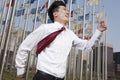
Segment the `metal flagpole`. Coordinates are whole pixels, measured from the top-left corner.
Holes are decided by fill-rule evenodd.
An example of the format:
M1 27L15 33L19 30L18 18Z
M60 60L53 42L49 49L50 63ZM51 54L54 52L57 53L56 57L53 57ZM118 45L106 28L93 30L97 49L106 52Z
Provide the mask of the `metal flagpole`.
M27 65L26 72L26 76L25 80L28 80L28 77L30 66L31 59L30 58L32 57L31 52L27 52L29 53L28 58L27 62L28 60ZM36 21L37 15L39 4L39 0L37 0L36 11L35 17L34 20L35 18L32 31L34 31L36 26Z
M13 7L11 15L10 22L7 35L5 42L4 49L4 55L3 59L2 64L0 75L0 80L2 79L3 71L4 67L7 54L8 43L9 41L11 30L13 22L13 18L15 17L13 17L15 12L17 0L15 0L13 4L14 4ZM10 3L9 8L11 5L12 0L10 0Z
M68 64L68 73L66 77L65 76L65 80L70 79L71 79L72 75L71 77L71 66L70 68L71 62L70 63L72 56L72 50L74 50L74 48L72 48L70 54L69 53ZM68 4L69 13L71 13L72 4L72 0L69 0L68 2L69 6ZM69 16L69 20L68 27L70 30L71 22L71 16Z
M9 5L7 12L5 24L3 30L1 38L0 49L0 53L1 59L2 57L3 58L1 53L3 49L4 44L6 35L6 31L8 20L10 12L11 2L13 1L10 0ZM5 3L5 8L6 6L6 1ZM2 63L2 59L1 60ZM3 55L4 55L4 54L3 53Z
M71 13L72 7L72 0L70 0L69 3L69 13ZM70 30L71 22L71 17L69 17L69 21L68 26L70 27L68 27Z
M73 80L77 79L76 78L76 66L77 62L76 58L77 58L78 49L74 48L75 49L74 52L74 60L73 65L74 63L73 68Z
M80 54L79 53L82 52L80 50L77 49L76 52L77 54L76 54L77 55L76 58L78 59L76 60L77 62L76 63L77 65L76 65L77 67L76 67L77 69L76 69L76 78L75 79L80 79L80 77L79 77L80 73L79 72L80 72ZM79 3L80 4L80 0L77 0L76 6L77 5L77 9L78 11L75 12L77 18L77 26L76 27L77 27L77 35L79 37L78 30L80 30L81 28L80 29L81 25L79 25L78 14L82 13L79 9L80 9ZM74 12L73 12L74 13ZM81 34L81 33L80 34ZM79 72L78 71L79 71Z
M103 51L102 52L102 59L101 57L102 64L102 80L106 79L105 78L105 53L106 49L105 51L106 44L105 46L106 43L102 43L101 48L102 46ZM105 34L104 35L105 37Z
M12 71L12 69L14 66L15 57L17 52L17 49L19 42L18 43L19 37L19 32L17 30L16 34L15 38L16 36L14 49L12 61L10 68L10 71ZM18 30L19 28L22 17L21 15L20 18L18 25ZM18 0L17 5L19 5L19 0ZM26 0L24 0L24 1L25 1ZM16 14L17 14L17 13L16 12Z
M93 50L90 52L91 56L90 54L91 59L90 57L91 61L90 59L91 62L90 73L90 80L93 80ZM93 36L94 30L94 12L95 8L96 7L92 6L92 29L93 33L92 34Z
M89 67L88 67L90 63L89 60L90 62L90 52L87 52L87 56L86 63L86 80L88 80L88 77ZM90 19L90 15L89 18L89 23L90 21L89 27L91 24ZM91 36L90 33L89 35ZM93 17L93 16L92 15L92 17ZM91 25L91 27L92 27L92 26ZM92 32L93 32L93 31L92 30Z
M27 8L27 12L25 16L25 20L24 29L23 31L21 43L25 38L26 34L26 30L28 22L28 19L30 15L29 14L29 10L31 6L30 3L30 1L28 1L28 3L26 4L28 4ZM25 80L27 80L28 76L28 68L29 58L30 54L28 54L28 57L27 62L28 60L27 65L25 77ZM24 8L26 7L24 6L23 6ZM30 5L30 6L29 7L29 5ZM29 53L29 52L28 51L28 53Z
M71 75L70 77L71 67L71 65L70 67L71 63L71 57L72 59L71 55L72 57L72 52L73 48L72 48L69 54L67 65L66 76L65 75L65 80L70 79ZM68 2L69 6L68 7L70 13L70 7L71 3L70 5L71 1L71 0ZM70 25L70 15L69 17L69 21L68 25ZM56 0L56 1L57 1L58 0ZM66 4L67 4L67 3L66 2ZM70 30L70 27L69 28Z
M13 36L12 30L11 29L10 39L9 40L8 47L7 51L8 50L7 52L6 63L4 67L6 67L4 69L8 71L9 70L8 66L9 68L8 64L9 66L9 61L10 59L9 58L11 54L10 53L11 50L10 50L12 42L11 43ZM13 44L14 44L14 43L13 42Z
M2 35L2 24L3 18L5 11L6 4L5 6L6 2L6 0L4 2L4 5L2 13L0 19L0 41L1 43Z
M38 13L38 9L40 0L37 0L36 11L36 13L34 19L34 23L32 31L34 31L36 27L36 21Z
M49 22L48 21L48 14L46 10L46 14L45 23ZM50 0L48 0L48 7L46 4L47 8L48 9L50 4Z
M28 19L30 15L29 14L29 10L31 6L31 4L29 7L30 2L28 2L27 11L26 15L25 16L25 21L23 33L22 38L22 42L25 38L25 35L28 22Z
M82 37L84 40L84 36L85 24L85 20L86 8L86 0L84 0L84 5L83 18L83 27L82 25L83 33ZM82 51L81 56L81 63L80 72L81 70L80 75L80 80L84 79L83 78L82 74L83 72L83 55L84 51Z
M107 32L105 30L105 80L107 80L107 53L108 55L107 46Z
M97 79L100 80L101 80L100 77L101 71L100 67L101 69L101 64L100 66L101 62L100 59L101 61L101 54L100 56L101 50L100 52L101 48L100 50L101 46L99 41L98 43L98 47L97 52L98 50L97 57Z
M1 53L3 48L1 47L2 39L3 39L2 36L3 36L2 33L3 33L2 28L2 24L3 18L5 11L6 4L5 6L6 2L6 0L4 2L3 12L2 10L2 12L0 20L0 64L2 61L2 54ZM1 64L0 66L0 71L1 69Z
M31 5L32 3L28 0L27 6L28 4L27 9L27 11L25 17L25 21L23 33L22 37L22 41L25 39L26 35L26 29L28 25L28 18L29 20L31 13L30 15L30 11ZM27 63L26 67L27 65L26 69L25 78L25 80L28 80L29 67L30 56L30 54L31 56L30 51L26 52L28 53Z
M38 9L40 0L38 0L37 3L36 8L35 21L33 28L33 32L35 30L36 26L36 19L38 15ZM33 54L33 60L32 65L34 68L36 58L35 54ZM35 51L34 50L34 52L35 52Z
M86 80L88 80L88 79L89 67L88 67L90 63L89 62L89 58L90 60L89 56L90 58L89 53L87 53L87 57L86 68Z
M102 51L102 58L101 59L102 59L102 80L104 80L104 77L105 77L105 71L104 70L105 70L105 48L106 46L105 43L104 43L101 45L102 49L104 50ZM102 58L103 58L103 59Z
M10 68L10 70L11 72L14 67L15 55L16 57L18 43L18 32L17 30L16 36L14 49L12 61Z

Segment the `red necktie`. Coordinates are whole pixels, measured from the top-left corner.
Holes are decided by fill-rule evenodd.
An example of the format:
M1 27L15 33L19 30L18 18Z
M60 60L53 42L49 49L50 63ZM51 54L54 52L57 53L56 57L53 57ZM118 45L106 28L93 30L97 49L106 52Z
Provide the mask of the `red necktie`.
M50 34L40 41L39 42L37 45L37 49L36 54L37 56L44 48L45 50L45 46L46 47L55 39L58 34L64 30L65 30L65 27L62 27L61 29Z

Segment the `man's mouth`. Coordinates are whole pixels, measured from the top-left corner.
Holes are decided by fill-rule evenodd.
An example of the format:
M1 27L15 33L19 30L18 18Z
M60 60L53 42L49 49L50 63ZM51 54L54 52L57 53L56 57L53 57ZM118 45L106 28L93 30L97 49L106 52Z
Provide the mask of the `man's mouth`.
M68 18L70 16L68 15L64 15Z

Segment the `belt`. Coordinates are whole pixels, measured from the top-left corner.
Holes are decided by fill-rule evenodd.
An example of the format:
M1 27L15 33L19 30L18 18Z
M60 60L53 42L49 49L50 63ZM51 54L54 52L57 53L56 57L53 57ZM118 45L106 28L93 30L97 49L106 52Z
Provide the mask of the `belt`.
M64 80L64 78L55 77L55 76L49 74L39 70L37 72L42 75L50 79L51 80Z

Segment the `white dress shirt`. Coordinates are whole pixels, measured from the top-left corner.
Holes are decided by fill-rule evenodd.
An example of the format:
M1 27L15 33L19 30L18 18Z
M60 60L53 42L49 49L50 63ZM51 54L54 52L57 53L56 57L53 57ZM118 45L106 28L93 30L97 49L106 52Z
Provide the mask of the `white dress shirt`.
M98 41L102 33L98 30L96 30L95 34L93 36L89 41L85 40L83 40L79 38L70 30L66 28L66 29L59 34L52 43L48 46L42 51L41 52L38 56L37 67L37 69L52 75L58 77L62 78L64 77L66 72L66 68L67 58L71 49L72 46L74 46L78 48L78 49L85 50L89 51L92 50L92 46L94 45L96 41ZM28 51L30 51L36 46L38 42L44 38L46 36L51 33L60 29L63 27L60 23L56 22L49 24L44 24L40 26L34 31L28 35L26 39L23 41L18 50L16 57L16 61L17 75L23 74L25 71L25 63L28 55Z

